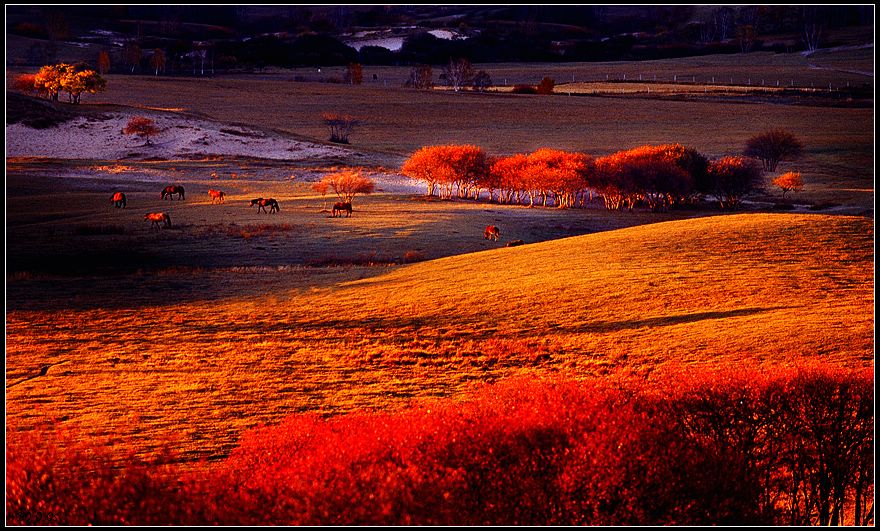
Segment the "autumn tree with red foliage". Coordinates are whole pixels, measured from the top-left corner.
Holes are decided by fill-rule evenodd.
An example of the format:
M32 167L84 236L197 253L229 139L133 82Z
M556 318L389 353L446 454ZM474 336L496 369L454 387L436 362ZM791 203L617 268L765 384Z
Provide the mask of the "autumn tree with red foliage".
M151 145L152 143L150 137L154 136L162 132L161 131L152 119L141 116L137 116L130 119L123 130L123 133L127 135L134 135L145 139L145 145Z
M544 77L539 83L536 88L537 94L541 94L546 95L552 94L555 86L555 82L552 78L548 77Z
M518 192L522 190L523 182L523 177L528 172L529 164L528 156L524 154L517 154L511 156L494 159L490 167L490 175L494 177L493 182L496 183L499 189L499 202L503 204L511 204L515 201L519 202Z
M312 189L317 192L320 193L324 202L322 209L322 211L327 211L326 199L326 195L329 190L329 183L323 180L312 184Z
M58 101L60 92L68 92L70 103L79 103L83 93L97 93L106 90L106 81L96 72L81 65L73 65L65 63L43 66L33 78L34 90L39 94L53 101Z
M402 165L401 172L408 177L427 182L427 195L433 195L436 189L441 198L450 198L456 193L460 197L478 196L480 189L484 187L486 175L489 170L489 161L482 149L472 145L442 145L424 147L414 152Z
M326 174L319 183L325 183L328 188L333 191L342 202L351 203L356 195L361 194L372 194L375 190L375 182L365 176L361 170L355 169Z
M718 200L721 208L736 208L740 204L742 197L754 189L761 179L761 169L753 160L741 157L728 156L711 161L708 167L708 180L715 196Z
M594 162L592 158L584 154L546 148L542 148L528 155L528 162L526 166L525 181L526 192L529 197L529 207L533 206L535 193L542 198L542 206L547 206L547 200L551 195L557 208L566 208L575 206L576 199L589 185L593 174Z
M778 187L782 190L782 197L785 198L785 194L790 191L801 191L804 185L802 177L799 172L787 172L775 178L772 182L772 184Z
M14 75L10 89L26 94L32 95L37 93L36 78L36 74L31 74L23 73L23 74Z
M653 211L664 211L674 204L687 202L695 190L695 184L704 182L707 169L707 160L695 150L678 144L668 144L655 146L643 146L629 150L621 151L599 159L596 164L596 187L603 196L606 208L613 209L627 208L632 209L638 202L643 202Z
M43 66L35 76L34 82L37 92L52 101L58 101L59 95L62 89L62 80L69 65L62 63L60 64Z

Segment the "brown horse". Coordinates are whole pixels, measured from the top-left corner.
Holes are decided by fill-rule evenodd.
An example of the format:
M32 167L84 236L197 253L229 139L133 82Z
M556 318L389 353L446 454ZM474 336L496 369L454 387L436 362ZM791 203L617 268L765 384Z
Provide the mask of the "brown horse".
M338 202L334 204L332 211L332 217L342 217L342 213L343 211L347 212L346 217L351 217L352 213L352 204L349 202Z
M500 230L497 226L491 225L486 227L484 233L484 238L491 240L498 241L500 237Z
M258 198L251 201L250 206L258 205L258 213L261 211L269 213L272 213L280 211L280 207L276 199L270 198L266 199L262 198ZM268 212L264 209L267 205L270 206L270 210Z
M225 202L225 192L217 190L209 189L208 193L212 200L212 205L216 201L221 203Z
M162 199L168 198L173 201L173 195L177 194L181 200L185 199L184 188L178 185L169 185L163 189L161 195Z
M160 225L167 227L171 227L171 222L169 214L162 212L157 212L155 213L147 213L144 218L144 219L152 222L151 231L154 226L158 232Z
M123 192L116 192L111 196L110 202L117 208L125 208L127 204L126 197Z

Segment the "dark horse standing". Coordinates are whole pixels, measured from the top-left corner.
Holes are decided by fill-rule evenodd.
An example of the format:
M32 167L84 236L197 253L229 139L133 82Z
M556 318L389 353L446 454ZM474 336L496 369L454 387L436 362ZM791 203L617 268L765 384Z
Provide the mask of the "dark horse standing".
M346 217L351 217L352 213L352 206L350 202L338 202L334 204L332 212L332 217L341 217L343 211L347 211Z
M258 213L261 211L269 213L272 213L280 211L280 207L276 199L270 198L266 199L262 198L252 199L250 206L258 205ZM267 212L265 209L266 206L270 206L270 210Z
M127 204L126 197L123 192L115 192L109 201L117 208L125 208Z
M161 196L163 200L167 197L173 201L173 195L178 194L180 200L185 199L184 187L177 185L169 185L163 189Z

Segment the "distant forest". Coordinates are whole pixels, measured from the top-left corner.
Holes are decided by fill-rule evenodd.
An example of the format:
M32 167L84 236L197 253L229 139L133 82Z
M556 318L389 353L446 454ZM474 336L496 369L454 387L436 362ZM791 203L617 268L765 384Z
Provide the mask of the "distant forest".
M88 42L104 45L121 59L114 61L114 70L136 72L139 66L148 69L151 56L161 50L169 73L187 70L197 61L209 61L213 69L346 65L354 62L369 65L443 64L454 58L465 58L475 63L502 62L560 62L645 60L710 54L761 51L789 52L833 46L841 28L873 25L874 5L846 6L377 6L7 6L7 34L34 39L29 56L49 57L59 42ZM367 45L358 50L346 44L356 32L399 35L404 39L399 50ZM454 30L460 39L441 39L427 32L438 29Z

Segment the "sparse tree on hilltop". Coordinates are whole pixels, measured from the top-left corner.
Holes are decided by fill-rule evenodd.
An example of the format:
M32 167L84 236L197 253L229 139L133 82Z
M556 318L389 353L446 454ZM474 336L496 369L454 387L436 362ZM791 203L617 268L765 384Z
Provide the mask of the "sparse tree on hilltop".
M473 69L469 60L465 58L451 59L446 67L444 67L444 72L448 85L456 92L469 85L472 81L474 77Z
M776 170L778 163L783 160L796 158L802 154L804 145L791 133L781 129L776 129L753 137L748 141L744 151L744 155L756 158L762 161L764 170L772 172Z
M323 122L330 128L331 135L329 140L336 143L349 144L349 137L355 126L360 125L361 122L350 115L330 112L326 112L322 114Z
M164 72L166 64L166 57L165 53L161 48L155 48L150 59L150 66L154 69L155 75L158 75L160 70Z
M152 145L150 137L159 134L161 131L152 119L140 116L132 117L123 130L123 133L127 135L134 135L146 139L146 145Z
M773 184L781 189L783 199L785 198L785 194L790 191L801 191L804 185L802 177L799 172L788 172L781 175L772 181Z
M473 82L473 86L476 91L480 92L484 92L492 86L492 80L489 74L484 70L480 70L474 77Z
M406 87L410 87L422 90L426 90L433 87L433 75L431 65L419 65L413 67L410 73L410 77L405 84Z
M134 73L139 65L141 60L141 50L140 45L133 41L130 41L125 44L124 51L125 62L131 73Z
M357 63L349 63L346 69L345 76L344 75L345 82L354 85L358 85L362 84L363 78L363 69L361 64Z
M98 64L98 70L99 74L103 75L109 72L111 65L111 61L109 51L103 50L99 52L97 64Z

